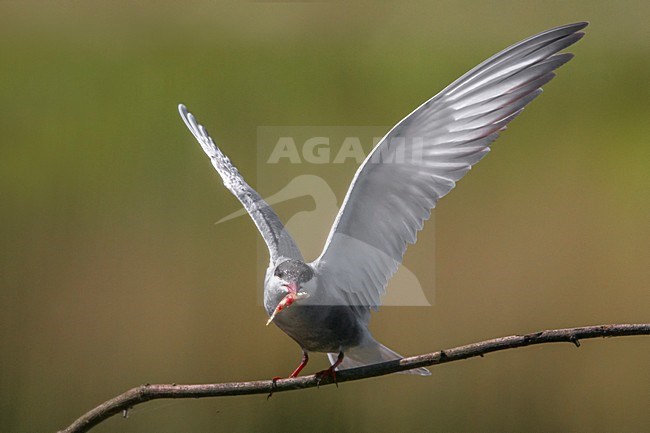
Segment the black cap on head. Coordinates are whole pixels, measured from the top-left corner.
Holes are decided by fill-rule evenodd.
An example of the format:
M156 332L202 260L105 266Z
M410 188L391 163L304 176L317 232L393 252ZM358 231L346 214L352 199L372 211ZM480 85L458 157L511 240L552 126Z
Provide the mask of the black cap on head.
M300 261L290 259L279 264L274 271L274 275L286 281L301 283L304 283L312 279L313 275L312 269L304 263Z

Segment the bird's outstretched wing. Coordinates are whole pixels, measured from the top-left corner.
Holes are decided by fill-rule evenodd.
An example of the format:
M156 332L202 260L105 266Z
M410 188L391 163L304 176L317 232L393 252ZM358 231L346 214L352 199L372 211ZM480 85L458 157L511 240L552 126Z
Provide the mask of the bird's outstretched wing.
M576 23L552 29L526 39L500 52L474 68L416 109L389 131L358 169L330 232L321 256L311 264L319 270L322 285L331 293L343 294L345 302L377 308L387 282L397 269L408 244L416 242L416 235L439 199L447 194L472 166L489 153L489 146L526 105L542 92L541 87L555 76L553 71L571 59L573 54L558 52L578 41L584 34L580 32L588 23Z
M257 192L246 183L238 171L216 145L204 127L198 123L192 114L188 112L186 106L179 104L179 113L187 126L210 159L213 165L221 177L226 188L233 193L242 204L254 222L268 247L270 255L271 263L276 263L278 259L283 257L302 260L302 256L297 246L275 212L260 196Z

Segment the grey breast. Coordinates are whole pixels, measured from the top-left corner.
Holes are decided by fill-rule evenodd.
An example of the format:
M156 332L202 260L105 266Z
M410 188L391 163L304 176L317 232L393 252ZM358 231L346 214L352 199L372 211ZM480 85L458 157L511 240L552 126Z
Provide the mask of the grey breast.
M361 307L314 305L294 305L277 316L276 322L278 326L298 343L304 350L319 352L335 352L359 345L365 336L364 316L369 315L369 310Z

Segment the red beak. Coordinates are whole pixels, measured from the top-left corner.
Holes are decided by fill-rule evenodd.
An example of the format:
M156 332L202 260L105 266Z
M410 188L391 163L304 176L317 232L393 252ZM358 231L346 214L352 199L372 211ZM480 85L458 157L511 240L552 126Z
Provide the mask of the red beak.
M289 292L280 302L275 309L266 323L267 326L272 322L276 315L280 313L283 310L290 307L295 301L307 298L309 297L309 294L305 292L297 292L298 286L294 283L283 285Z

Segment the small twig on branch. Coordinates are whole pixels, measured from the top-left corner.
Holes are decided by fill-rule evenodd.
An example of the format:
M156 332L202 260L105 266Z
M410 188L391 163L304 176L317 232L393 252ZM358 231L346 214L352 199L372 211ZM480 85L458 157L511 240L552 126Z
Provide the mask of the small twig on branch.
M580 347L580 340L599 337L611 337L641 335L650 335L650 324L610 324L584 327L550 330L523 335L517 335L493 339L454 348L377 364L337 372L338 383L385 375L414 368L431 366L484 355L491 352L539 344L557 342L570 342ZM60 433L76 433L85 432L115 414L126 411L138 404L155 399L172 398L193 398L227 396L276 393L332 384L333 380L325 375L320 383L315 375L279 380L274 385L272 380L210 384L181 385L173 384L148 384L137 387L103 403L82 416Z

